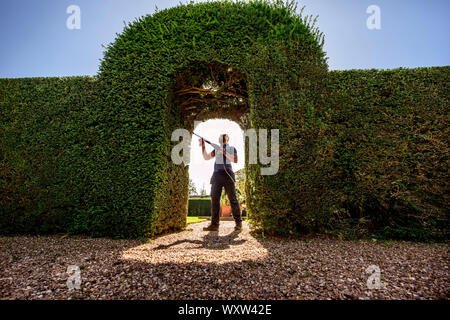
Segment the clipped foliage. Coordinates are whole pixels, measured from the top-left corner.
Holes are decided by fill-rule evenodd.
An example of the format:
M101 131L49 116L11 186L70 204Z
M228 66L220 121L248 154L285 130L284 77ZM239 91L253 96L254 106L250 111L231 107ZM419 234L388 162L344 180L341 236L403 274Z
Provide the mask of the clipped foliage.
M128 25L108 48L100 68L99 79L104 86L102 93L105 110L99 129L106 140L99 153L111 156L102 158L105 177L114 177L123 183L111 186L112 179L96 180L97 192L101 189L102 197L95 202L104 204L103 210L112 214L140 217L138 233L154 234L184 227L187 206L188 184L187 169L182 166L174 165L170 157L173 144L170 140L173 130L179 128L193 129L193 121L216 116L229 117L244 126L271 128L279 128L281 124L258 121L268 117L272 119L277 109L270 110L279 100L281 94L286 96L299 88L303 92L290 111L302 113L302 108L296 109L315 94L309 91L317 86L312 83L315 74L326 75L327 67L321 45L321 35L301 17L295 13L296 7L290 3L261 1L247 2L220 1L204 3L180 5L139 19ZM230 79L230 85L223 86L216 94L198 95L203 85L215 79ZM283 69L291 75L295 78L278 77L278 65L282 65L288 60L293 69ZM227 91L242 96L243 100L229 98ZM196 96L204 98L204 103L195 104ZM196 108L195 117L189 111ZM303 77L311 80L299 81Z
M97 82L95 78L85 77L64 78L0 79L0 230L1 234L22 233L39 233L67 231L72 226L76 210L83 206L84 193L89 174L86 170L90 148L95 144L92 125L96 116L90 106L96 103Z
M387 237L405 238L422 240L441 239L448 239L449 215L448 209L449 197L449 115L450 67L434 67L428 68L384 70L355 70L330 72L327 96L329 100L326 116L329 120L327 134L333 136L333 170L336 192L334 196L340 200L341 206L339 213L361 220L365 225Z

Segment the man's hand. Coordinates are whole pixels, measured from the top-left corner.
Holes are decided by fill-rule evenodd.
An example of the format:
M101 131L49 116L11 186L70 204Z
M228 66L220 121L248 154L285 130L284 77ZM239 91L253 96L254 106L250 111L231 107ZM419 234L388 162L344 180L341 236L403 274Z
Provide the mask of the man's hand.
M202 153L203 157L205 160L209 160L213 158L214 156L212 151L210 154L208 154L206 153L205 142L204 140L200 138L199 141L201 145L202 149Z
M236 163L238 162L237 154L233 154L233 156L227 153L225 148L223 148L222 151L224 156L230 160L231 162Z

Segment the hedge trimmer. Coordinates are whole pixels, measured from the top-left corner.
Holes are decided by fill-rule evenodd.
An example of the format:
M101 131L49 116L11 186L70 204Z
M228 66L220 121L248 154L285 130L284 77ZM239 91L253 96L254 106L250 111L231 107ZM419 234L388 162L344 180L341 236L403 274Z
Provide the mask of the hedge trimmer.
M220 150L221 148L220 146L209 141L199 135L194 132L192 133L200 138L200 139L209 144L216 150ZM200 145L201 147L201 144Z

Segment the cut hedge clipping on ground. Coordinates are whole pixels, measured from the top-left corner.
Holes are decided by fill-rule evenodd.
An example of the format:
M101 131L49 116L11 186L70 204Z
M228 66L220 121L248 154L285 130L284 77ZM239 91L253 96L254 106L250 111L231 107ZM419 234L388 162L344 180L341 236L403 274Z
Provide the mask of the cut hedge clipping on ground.
M170 155L174 143L170 139L173 130L179 128L193 129L193 121L221 117L235 121L243 128L280 129L280 167L277 175L261 176L260 165L246 164L246 194L248 215L254 225L267 233L290 234L346 231L360 237L374 232L389 237L433 240L448 239L448 123L449 67L385 70L328 71L323 45L323 37L310 17L302 17L293 3L260 1L242 2L218 1L195 4L184 4L140 18L128 25L107 49L97 77L0 79L0 234L65 232L98 236L127 237L149 236L185 228L188 197L188 168L172 163ZM223 84L217 92L198 92L203 83Z

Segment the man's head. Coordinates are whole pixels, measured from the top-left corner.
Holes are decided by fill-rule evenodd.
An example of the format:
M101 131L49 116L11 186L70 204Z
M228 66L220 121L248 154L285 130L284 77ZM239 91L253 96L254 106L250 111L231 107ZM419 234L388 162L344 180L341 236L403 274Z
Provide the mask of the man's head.
M226 134L221 134L219 137L219 143L222 144L227 144L229 140L229 136Z

